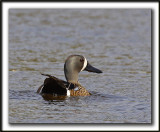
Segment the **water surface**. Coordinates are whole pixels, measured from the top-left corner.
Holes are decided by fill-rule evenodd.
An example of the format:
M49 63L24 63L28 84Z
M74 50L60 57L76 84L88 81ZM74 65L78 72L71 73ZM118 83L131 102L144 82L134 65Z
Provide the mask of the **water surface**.
M9 123L151 123L151 9L10 9L9 12ZM98 74L82 71L79 76L79 82L93 95L85 97L67 97L63 100L45 101L36 91L43 82L45 77L40 75L40 72L50 74L65 80L63 68L65 59L72 54L80 54L85 56L92 65L102 70L103 74Z

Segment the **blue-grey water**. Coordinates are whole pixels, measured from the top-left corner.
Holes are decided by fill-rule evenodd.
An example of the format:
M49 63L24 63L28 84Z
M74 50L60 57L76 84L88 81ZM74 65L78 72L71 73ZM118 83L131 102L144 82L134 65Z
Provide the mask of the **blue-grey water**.
M151 123L151 9L10 9L9 12L9 123ZM80 54L85 56L92 65L102 70L103 74L98 74L82 71L79 75L79 82L93 95L85 97L67 97L63 100L45 101L36 91L43 82L45 77L40 75L41 72L53 75L61 79L65 80L63 68L65 59L72 54Z

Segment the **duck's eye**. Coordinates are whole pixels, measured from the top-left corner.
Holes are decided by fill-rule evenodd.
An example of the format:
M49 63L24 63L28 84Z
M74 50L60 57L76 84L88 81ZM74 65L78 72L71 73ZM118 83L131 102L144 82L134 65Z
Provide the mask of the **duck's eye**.
M83 62L84 60L85 59L80 59L80 62Z

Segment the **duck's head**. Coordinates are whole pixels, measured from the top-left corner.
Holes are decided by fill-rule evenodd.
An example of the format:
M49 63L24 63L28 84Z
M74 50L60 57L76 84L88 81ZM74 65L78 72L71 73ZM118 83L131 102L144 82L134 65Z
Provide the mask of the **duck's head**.
M78 55L72 55L68 57L65 62L64 67L64 73L67 81L71 83L75 83L74 84L78 83L78 74L79 72L84 70L87 71L97 73L102 73L102 71L90 65L86 58L84 56Z

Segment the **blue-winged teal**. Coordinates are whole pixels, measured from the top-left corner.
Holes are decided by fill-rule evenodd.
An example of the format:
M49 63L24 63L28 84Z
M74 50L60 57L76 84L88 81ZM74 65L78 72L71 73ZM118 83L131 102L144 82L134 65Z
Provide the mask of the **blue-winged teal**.
M70 55L66 60L64 66L64 71L65 77L67 81L67 82L50 75L46 74L41 74L49 77L45 79L43 85L42 85L38 88L37 93L46 94L54 95L58 95L77 96L86 96L91 95L84 87L79 84L78 79L78 74L79 72L84 70L86 71L98 73L102 73L102 71L98 69L91 66L84 56L78 55Z

